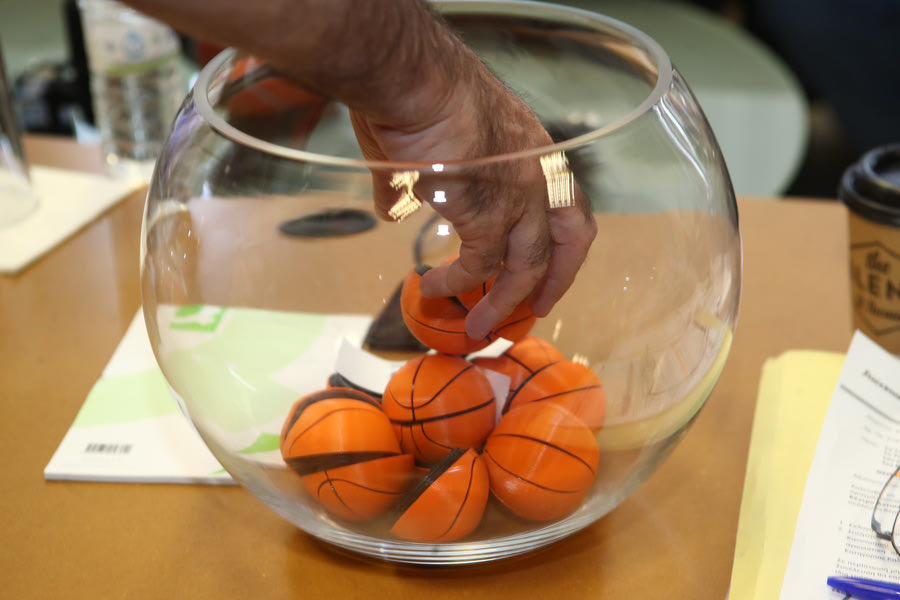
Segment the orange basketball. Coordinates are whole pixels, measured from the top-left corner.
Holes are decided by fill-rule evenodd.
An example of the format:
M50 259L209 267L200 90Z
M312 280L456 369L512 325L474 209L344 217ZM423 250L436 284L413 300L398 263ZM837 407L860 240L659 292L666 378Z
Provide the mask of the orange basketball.
M302 481L309 493L314 497L332 514L353 521L361 521L371 519L386 512L399 501L405 492L415 471L414 458L410 455L395 455L324 470L302 477Z
M511 392L517 388L530 376L536 371L554 362L565 360L564 356L552 345L540 338L529 335L514 344L499 357L477 357L471 360L478 366L504 374L510 378L510 388Z
M540 402L556 403L566 408L582 420L584 424L593 429L602 427L605 419L606 397L601 381L589 367L569 360L563 360L548 364L536 370L516 387L511 389L504 408L504 412L527 403Z
M489 481L487 469L481 457L473 450L454 449L416 485L398 507L399 517L390 530L396 537L415 542L448 542L457 540L471 533L479 524L483 515L489 494Z
M345 388L334 388L313 393L297 401L292 408L282 430L280 447L283 458L292 469L302 476L312 473L369 460L400 454L400 447L391 424L375 400L365 393Z
M532 312L527 301L523 301L514 309L512 313L491 330L489 335L492 340L500 337L514 342L523 339L531 330L537 318ZM494 278L492 278L473 289L456 296L466 309L467 314L488 292L492 286Z
M552 403L529 403L512 410L502 418L485 443L483 454L489 474L491 490L501 503L518 516L535 521L545 521L563 517L577 508L585 497L594 481L599 461L599 448L590 430L576 417L563 407Z
M483 348L500 337L515 341L527 335L536 320L526 302L521 303L511 315L499 324L482 340L474 340L465 333L465 319L469 312L484 296L490 288L492 280L458 296L438 298L426 298L421 295L419 288L421 276L427 269L420 273L414 268L408 275L404 282L401 293L401 309L404 321L410 331L420 342L433 349L446 354L465 355Z
M382 408L392 424L403 452L413 454L421 462L428 464L436 463L455 447L480 447L495 423L496 411L493 390L485 375L472 363L460 357L441 354L428 354L409 361L391 377L383 395Z
M245 77L257 79L251 84L245 86L227 100L227 106L232 118L246 116L262 117L275 115L302 107L313 109L320 115L325 99L304 89L300 85L269 70L264 62L254 56L248 56L238 60L229 74L229 82L233 82Z
M422 275L414 269L410 271L403 284L401 294L401 310L404 321L411 334L423 344L439 352L454 355L465 355L483 348L490 344L495 338L490 335L481 340L472 339L465 333L465 319L469 310L455 297L426 298L420 294L419 287Z

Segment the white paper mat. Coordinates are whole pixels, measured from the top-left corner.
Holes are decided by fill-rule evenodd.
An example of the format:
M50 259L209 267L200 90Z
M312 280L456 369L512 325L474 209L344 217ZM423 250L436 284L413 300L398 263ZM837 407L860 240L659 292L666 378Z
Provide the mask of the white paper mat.
M98 175L80 172L35 166L31 168L32 185L39 199L39 205L37 209L18 223L0 230L0 273L14 274L51 250L94 219L105 210L145 183L138 180L121 181Z

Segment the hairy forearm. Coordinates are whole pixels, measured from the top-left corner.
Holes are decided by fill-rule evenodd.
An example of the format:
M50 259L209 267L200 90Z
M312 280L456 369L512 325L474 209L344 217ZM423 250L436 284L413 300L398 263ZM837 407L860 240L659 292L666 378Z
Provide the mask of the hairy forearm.
M423 0L267 0L253 5L245 0L122 0L192 36L246 49L313 90L346 103L362 154L369 160L437 165L489 156L498 157L551 144L551 138L529 107L492 74L465 45L432 15ZM440 190L447 200L432 207L453 225L461 240L459 260L434 268L422 278L422 293L431 296L459 295L496 275L495 284L467 317L467 332L479 340L533 292L536 311L545 315L570 285L597 230L583 195L578 192L577 206L547 211L546 182L537 157L456 165L451 169L421 169L415 192L426 201ZM399 197L388 170L372 167L372 197L381 214L389 216Z
M453 78L476 76L473 58L448 29L441 24L422 0L268 0L258 3L234 0L124 0L131 6L170 24L183 33L199 38L245 49L265 59L287 75L301 81L312 90L343 100L350 106L395 123L426 95L433 99L450 96Z

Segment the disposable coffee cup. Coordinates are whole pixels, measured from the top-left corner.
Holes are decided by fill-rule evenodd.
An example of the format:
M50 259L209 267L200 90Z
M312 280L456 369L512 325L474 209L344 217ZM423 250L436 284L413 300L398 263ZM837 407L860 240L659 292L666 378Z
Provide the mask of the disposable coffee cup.
M900 355L900 144L875 149L867 153L843 174L838 195L849 210L849 243L852 305L855 327L892 353Z

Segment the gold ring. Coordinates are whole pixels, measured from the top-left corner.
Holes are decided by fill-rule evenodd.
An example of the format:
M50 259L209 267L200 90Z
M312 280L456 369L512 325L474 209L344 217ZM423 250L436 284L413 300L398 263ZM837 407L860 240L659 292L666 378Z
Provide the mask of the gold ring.
M551 153L540 157L541 167L547 183L549 209L574 206L574 176L569 168L567 158L562 151Z
M415 195L413 189L420 176L419 171L404 171L394 173L390 182L390 186L394 189L400 191L400 197L388 211L389 216L398 221L402 220L420 208L422 203Z

